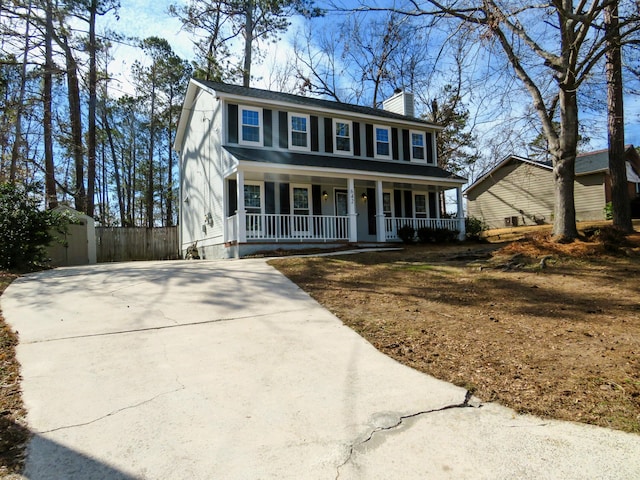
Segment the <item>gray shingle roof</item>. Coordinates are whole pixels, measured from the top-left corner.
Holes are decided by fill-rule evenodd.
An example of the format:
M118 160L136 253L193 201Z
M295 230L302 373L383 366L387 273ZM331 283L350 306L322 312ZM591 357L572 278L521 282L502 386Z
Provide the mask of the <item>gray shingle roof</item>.
M199 80L194 80L215 91L235 95L243 96L251 98L283 102L306 107L316 107L374 116L405 121L415 122L434 127L441 128L437 125L418 118L398 114L381 109L339 102L328 100L266 90L246 87L218 82Z
M401 175L406 175L455 180L465 183L465 179L436 166L422 165L401 161L390 162L355 158L304 153L293 152L285 150L274 150L229 146L222 147L239 160L287 165L342 169L349 170L357 170L369 173L387 173Z

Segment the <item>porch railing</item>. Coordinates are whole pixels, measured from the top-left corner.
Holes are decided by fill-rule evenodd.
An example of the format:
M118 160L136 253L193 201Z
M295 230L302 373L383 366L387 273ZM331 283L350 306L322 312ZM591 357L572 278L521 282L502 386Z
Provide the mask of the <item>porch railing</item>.
M322 241L349 240L348 216L333 216L270 214L260 214L246 213L246 240L267 240L271 241L290 240L311 240Z
M408 225L415 229L416 231L421 228L444 229L454 231L459 231L459 220L446 218L447 219L429 218L407 218L387 217L385 219L386 233L386 240L398 240L399 238L397 233L399 229L406 225Z

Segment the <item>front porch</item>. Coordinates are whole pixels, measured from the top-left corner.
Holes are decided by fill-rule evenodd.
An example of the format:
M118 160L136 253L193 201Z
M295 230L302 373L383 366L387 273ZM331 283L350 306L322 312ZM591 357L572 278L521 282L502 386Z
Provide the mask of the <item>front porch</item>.
M226 245L263 244L283 244L376 243L399 242L398 231L405 226L411 226L416 232L421 228L444 229L457 232L460 239L464 238L464 220L462 212L462 196L460 186L439 185L428 182L401 183L390 181L349 178L307 177L288 175L266 175L262 172L245 172L239 169L234 175L227 178L225 186L228 209L224 224L224 241ZM442 204L442 192L455 187L457 194L457 218L441 218Z
M245 213L245 221L241 222L239 213L226 219L228 236L225 242L230 243L238 242L240 226L245 225L245 241L274 242L349 242L351 238L349 232L349 216L319 215L259 214ZM420 228L439 229L444 229L455 232L460 232L460 221L456 218L408 218L384 217L385 231L384 242L399 241L398 230L405 226L410 226L417 232Z

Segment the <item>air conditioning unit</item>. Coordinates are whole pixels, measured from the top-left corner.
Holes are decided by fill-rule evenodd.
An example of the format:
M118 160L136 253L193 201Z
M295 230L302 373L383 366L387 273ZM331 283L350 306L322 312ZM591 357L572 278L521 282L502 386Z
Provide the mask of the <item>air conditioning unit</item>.
M519 218L516 216L512 216L510 217L506 217L504 218L504 222L506 227L517 227L519 223Z

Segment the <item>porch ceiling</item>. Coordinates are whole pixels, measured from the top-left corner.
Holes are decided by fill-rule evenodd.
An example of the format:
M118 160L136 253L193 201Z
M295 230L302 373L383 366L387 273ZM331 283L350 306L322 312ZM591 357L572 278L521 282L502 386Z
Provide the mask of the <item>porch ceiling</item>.
M378 179L391 184L422 185L437 185L447 188L454 188L465 183L466 179L450 173L436 166L424 165L400 161L391 162L356 158L293 152L285 150L269 150L230 146L225 146L225 150L241 163L250 162L255 166L257 171L274 176L274 180L297 177L304 179L323 178L332 177L337 179L350 177L373 182Z

